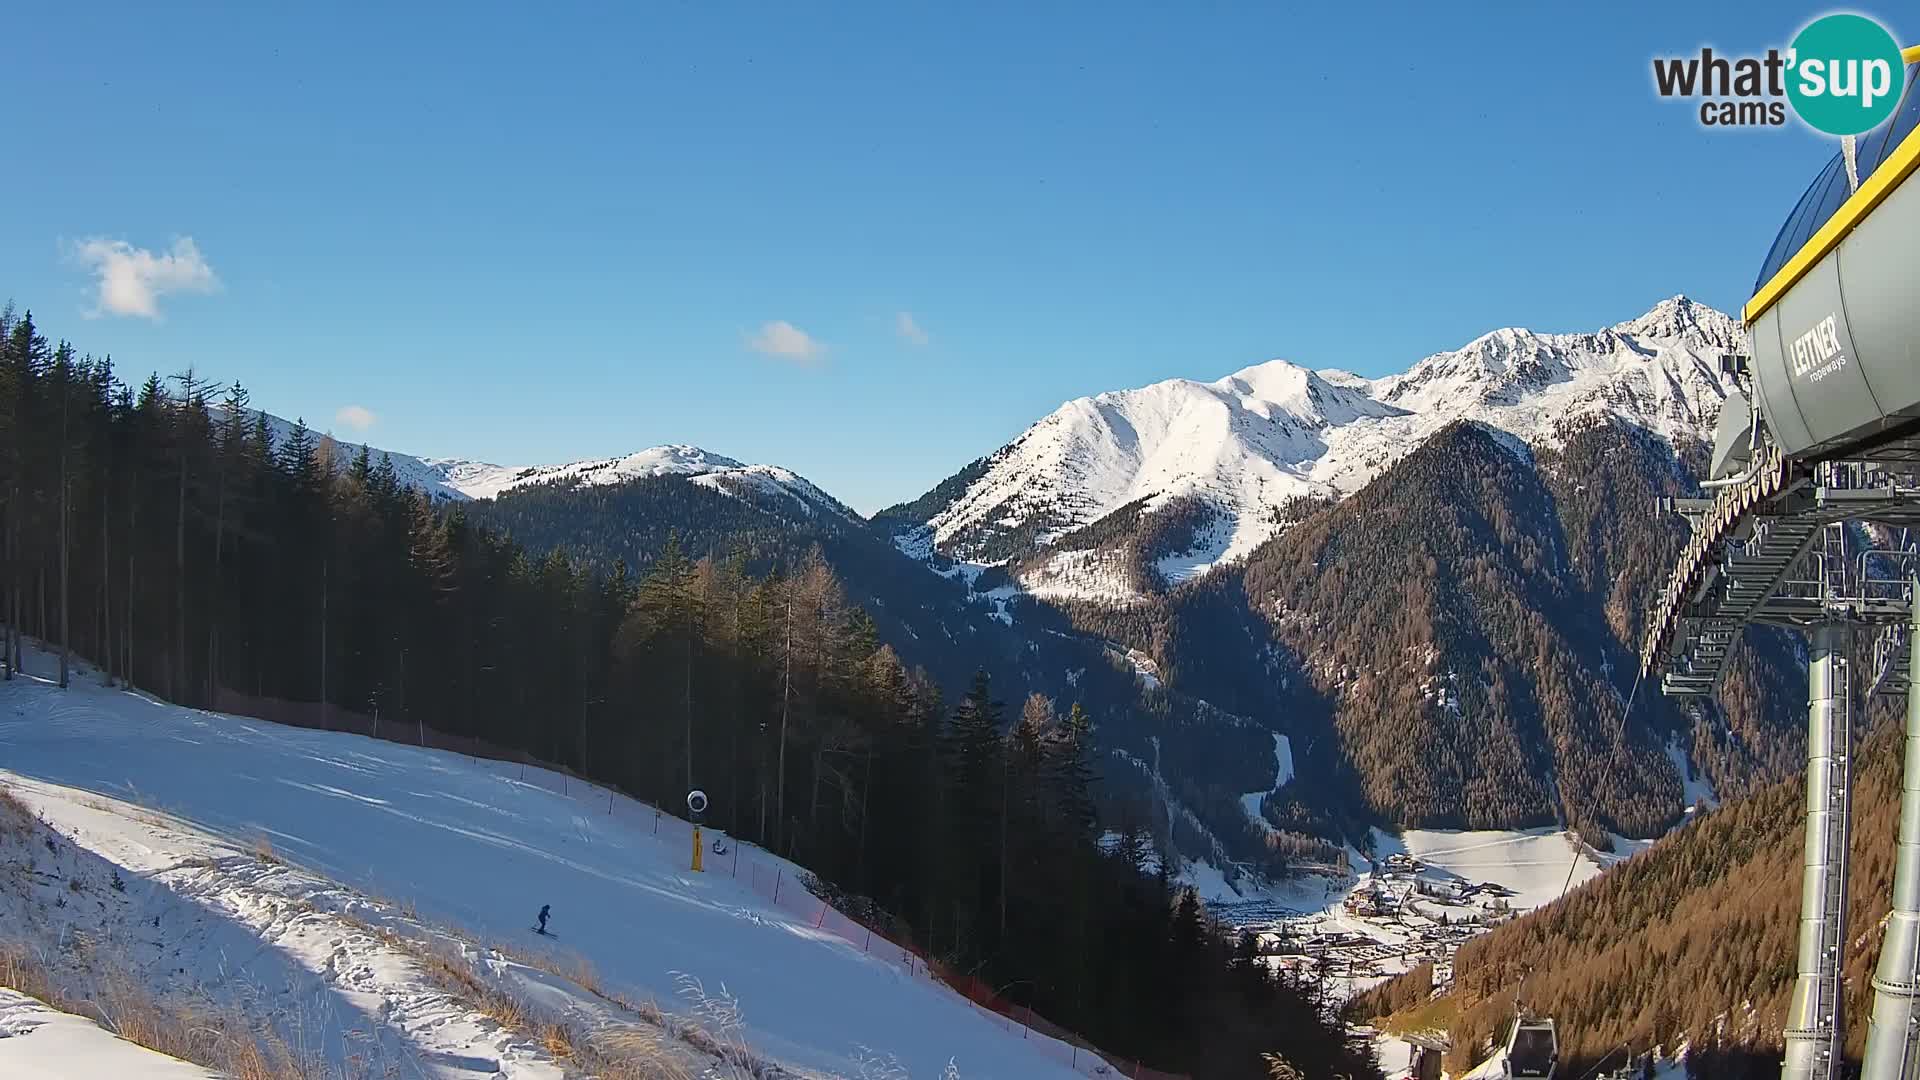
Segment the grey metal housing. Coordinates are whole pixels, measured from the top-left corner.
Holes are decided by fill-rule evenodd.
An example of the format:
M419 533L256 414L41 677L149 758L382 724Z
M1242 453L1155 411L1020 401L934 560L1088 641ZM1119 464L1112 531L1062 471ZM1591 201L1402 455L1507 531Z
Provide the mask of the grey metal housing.
M1902 184L1751 326L1753 380L1759 407L1774 441L1788 457L1813 458L1845 454L1920 418L1920 278L1912 271L1916 241L1920 239L1920 184ZM1831 316L1833 333L1821 333L1822 324ZM1825 351L1837 343L1837 355Z
M1744 395L1735 390L1729 393L1723 401L1716 427L1712 456L1710 460L1709 478L1722 479L1744 471L1752 462L1752 416L1751 407Z

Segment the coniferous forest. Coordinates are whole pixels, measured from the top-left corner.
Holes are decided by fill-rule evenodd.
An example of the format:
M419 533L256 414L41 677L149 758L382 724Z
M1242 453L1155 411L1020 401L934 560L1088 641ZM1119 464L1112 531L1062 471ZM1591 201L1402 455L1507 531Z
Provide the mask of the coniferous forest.
M1372 1019L1419 1007L1451 1029L1454 1068L1467 1068L1504 1034L1517 998L1559 1022L1564 1066L1578 1073L1619 1064L1619 1054L1687 1048L1688 1076L1723 1078L1778 1077L1794 978L1804 848L1805 780L1788 778L1703 815L1673 835L1563 898L1464 945L1456 956L1453 987L1439 1002L1427 1002L1430 984L1417 972L1382 985L1350 1005L1355 1019ZM1903 758L1897 708L1877 701L1866 716L1867 732L1856 746L1847 943L1843 954L1845 1054L1857 1064L1864 1051L1885 920L1890 907L1900 812Z
M651 566L592 569L560 548L532 558L508 537L399 483L391 464L299 426L279 439L242 387L189 371L123 382L109 359L83 355L10 308L0 315L0 606L6 679L15 677L27 636L58 654L63 685L82 656L105 677L185 705L211 706L223 690L368 714L528 753L666 806L697 785L712 796L711 822L809 866L833 891L868 899L933 956L1113 1052L1200 1077L1265 1076L1261 1053L1278 1052L1311 1075L1375 1075L1309 993L1272 975L1167 882L1139 842L1104 851L1095 812L1100 784L1090 733L1102 720L1073 701L1002 702L987 677L949 688L899 661L818 554L755 571L744 551L693 558L672 542Z

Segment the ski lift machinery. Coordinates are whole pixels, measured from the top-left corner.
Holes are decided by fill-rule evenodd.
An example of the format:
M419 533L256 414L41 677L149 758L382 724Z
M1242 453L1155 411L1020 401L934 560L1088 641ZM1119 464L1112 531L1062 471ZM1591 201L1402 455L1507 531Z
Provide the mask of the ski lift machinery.
M1712 696L1740 636L1748 624L1771 624L1808 635L1809 684L1806 836L1795 982L1787 1020L1783 1080L1824 1080L1841 1075L1852 735L1856 715L1869 695L1907 696L1905 770L1892 902L1876 974L1862 1080L1899 1080L1920 1075L1920 684L1913 679L1920 639L1920 518L1920 289L1911 265L1920 243L1920 183L1908 182L1920 163L1920 48L1908 48L1905 97L1886 124L1844 147L1819 174L1779 231L1742 314L1752 354L1724 356L1721 366L1735 386L1722 407L1703 498L1660 500L1659 510L1686 516L1693 530L1650 615L1639 668L1669 695L1701 700ZM1870 656L1857 656L1854 642L1870 633Z

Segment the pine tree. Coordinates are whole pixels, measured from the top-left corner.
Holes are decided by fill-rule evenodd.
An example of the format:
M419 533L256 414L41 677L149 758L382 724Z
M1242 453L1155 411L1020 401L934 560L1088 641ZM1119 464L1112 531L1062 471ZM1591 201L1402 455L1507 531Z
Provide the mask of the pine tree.
M71 518L71 501L75 464L73 460L75 427L74 418L77 375L72 346L63 340L54 352L49 379L51 390L56 400L58 423L55 433L58 495L57 502L59 628L60 656L58 684L63 690L69 686L72 652L70 616Z
M990 676L983 670L976 672L971 688L950 717L943 748L949 840L947 846L956 876L952 892L957 901L954 930L956 941L983 925L993 925L988 914L996 909L1000 885L996 845L1003 789L1002 705L991 694Z
M27 568L37 553L27 541L39 524L25 495L28 476L37 463L34 448L40 436L40 383L51 356L46 338L38 332L30 310L12 324L4 360L12 393L13 417L6 469L11 484L7 500L7 562L11 572L7 590L10 610L6 622L10 637L8 675L19 668L22 660L21 639L28 585Z
M1070 836L1080 840L1092 840L1095 831L1096 821L1092 792L1095 780L1092 758L1094 746L1091 718L1078 701L1071 706L1050 759L1051 782L1059 803L1058 811Z
M21 511L15 478L20 464L15 459L15 439L3 438L0 447L0 676L9 681L14 677L12 594L15 586L14 519ZM13 303L9 301L0 310L0 432L17 432L20 419L17 397L20 392L20 375L15 369L13 357L13 330L18 320Z

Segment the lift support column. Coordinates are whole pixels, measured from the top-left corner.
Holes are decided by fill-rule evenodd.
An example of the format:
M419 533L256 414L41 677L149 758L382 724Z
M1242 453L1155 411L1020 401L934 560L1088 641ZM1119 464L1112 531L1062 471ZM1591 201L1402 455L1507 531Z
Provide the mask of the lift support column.
M1920 1073L1916 1060L1920 1031L1920 678L1912 678L1909 685L1906 716L1901 805L1892 904L1873 984L1875 995L1861 1080L1910 1080ZM1910 597L1914 607L1907 634L1911 672L1920 675L1920 582L1910 582Z
M1810 652L1807 805L1802 899L1797 971L1785 1035L1784 1080L1826 1080L1840 1075L1842 1039L1842 947L1845 940L1846 890L1849 819L1850 670L1847 653L1850 633L1845 624L1827 623L1813 629Z

